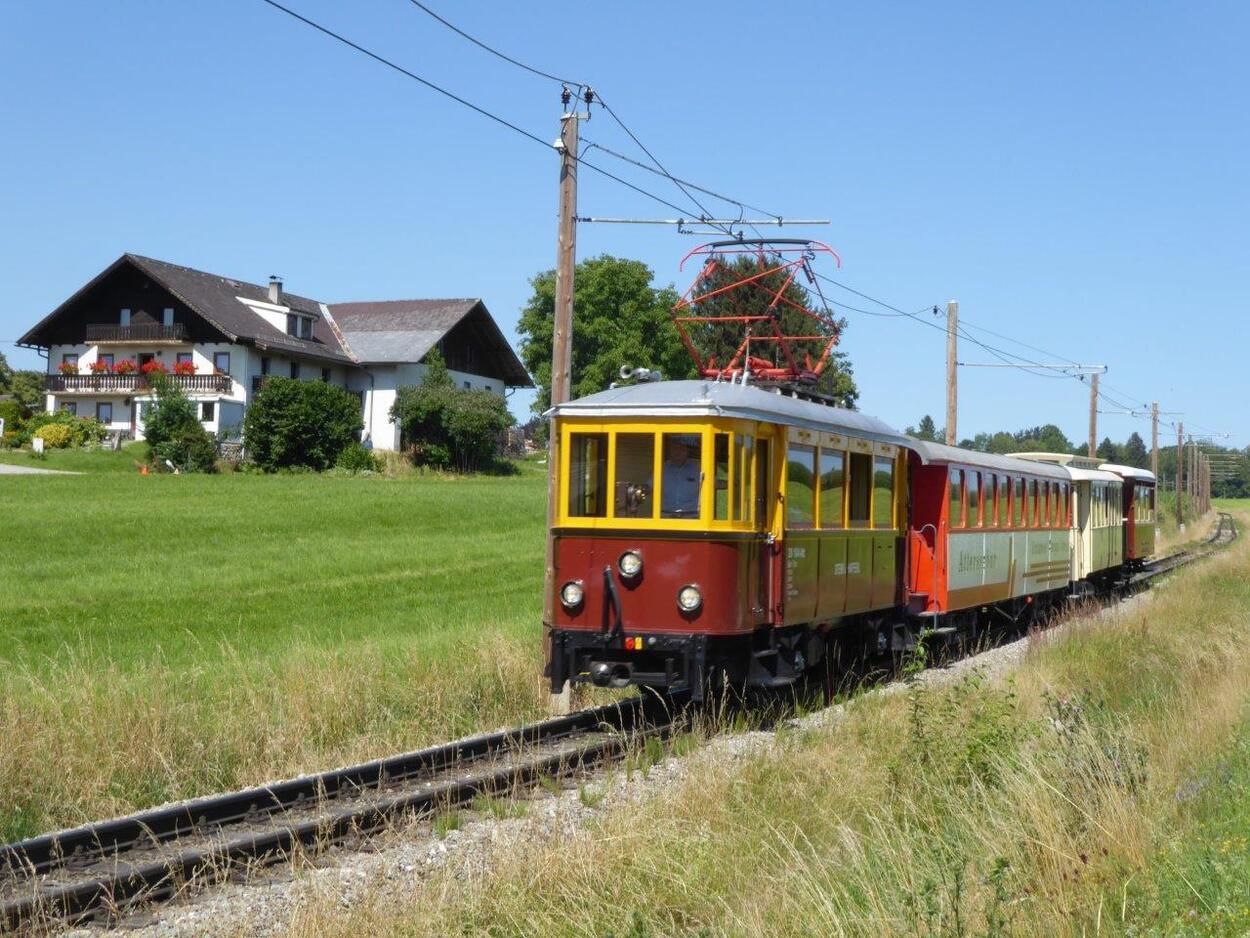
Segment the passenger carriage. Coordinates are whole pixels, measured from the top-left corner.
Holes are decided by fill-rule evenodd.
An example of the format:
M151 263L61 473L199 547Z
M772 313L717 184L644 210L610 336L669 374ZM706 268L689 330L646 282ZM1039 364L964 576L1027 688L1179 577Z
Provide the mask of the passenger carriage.
M1072 512L1072 566L1070 578L1082 590L1111 581L1121 574L1124 561L1123 479L1114 473L1098 468L1100 462L1091 458L1065 454L1041 453L1021 453L1018 458L1061 466L1071 478L1075 497Z
M1100 470L1112 473L1122 479L1123 549L1124 563L1131 567L1139 567L1154 555L1156 531L1155 513L1156 509L1156 477L1152 472L1135 467L1106 463L1099 466Z
M1071 567L1070 510L1071 479L1061 467L912 440L911 495L907 613L932 618L955 612L957 620L974 623L993 604L1006 604L1002 610L1015 617L1041 595L1067 589Z

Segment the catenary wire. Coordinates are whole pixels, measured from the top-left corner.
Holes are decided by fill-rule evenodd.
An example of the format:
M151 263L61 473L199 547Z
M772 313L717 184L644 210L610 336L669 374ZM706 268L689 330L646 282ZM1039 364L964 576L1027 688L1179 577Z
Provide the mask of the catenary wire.
M413 5L446 27L480 48L505 61L537 76L565 85L572 85L581 88L587 87L585 83L559 77L529 65L514 58L493 47L456 26L450 22L419 0L409 0Z
M260 0L266 4L283 12L295 19L440 94L540 145L550 151L551 144L514 123L450 91L369 49L274 0ZM595 164L577 158L578 164L682 214L690 214L688 207L684 208Z

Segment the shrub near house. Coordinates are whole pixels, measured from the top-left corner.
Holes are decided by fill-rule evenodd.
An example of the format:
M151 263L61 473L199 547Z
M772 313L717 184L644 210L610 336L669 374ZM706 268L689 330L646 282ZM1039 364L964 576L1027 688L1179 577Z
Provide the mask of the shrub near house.
M269 473L286 468L304 467L320 471L334 466L340 455L350 444L359 441L363 423L358 399L347 391L322 382L307 382L287 378L275 377L268 380L246 412L244 419L244 440L248 459Z
M421 385L399 389L396 401L391 410L391 418L399 423L415 464L437 468L473 472L491 468L499 456L505 431L515 422L502 397L485 391L463 390L456 387L436 350L426 357L427 372Z

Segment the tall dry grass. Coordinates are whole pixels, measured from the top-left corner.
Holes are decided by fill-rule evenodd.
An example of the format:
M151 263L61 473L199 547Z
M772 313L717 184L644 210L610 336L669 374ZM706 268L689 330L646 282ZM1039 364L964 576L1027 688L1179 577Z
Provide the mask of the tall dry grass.
M441 650L356 641L335 651L295 643L290 654L276 661L245 661L226 644L199 670L165 666L158 660L139 669L100 669L99 661L78 662L71 654L37 671L16 669L6 675L0 700L0 791L6 794L0 813L10 839L206 793L246 786L377 757L545 716L550 700L538 672L539 644L490 635L478 639L465 635Z
M609 812L577 833L501 855L484 868L455 869L400 890L390 883L347 911L328 899L306 905L289 925L288 934L759 935L1099 935L1148 933L1159 910L1150 882L1179 882L1196 909L1213 901L1166 850L1188 831L1185 792L1208 774L1235 733L1247 732L1250 655L1246 655L1249 543L1243 539L1228 553L1175 577L1148 599L1109 619L1072 624L1059 637L1039 641L1011 678L913 686L906 694L863 696L832 727L783 731L769 753L739 762L700 752L689 777L641 805Z

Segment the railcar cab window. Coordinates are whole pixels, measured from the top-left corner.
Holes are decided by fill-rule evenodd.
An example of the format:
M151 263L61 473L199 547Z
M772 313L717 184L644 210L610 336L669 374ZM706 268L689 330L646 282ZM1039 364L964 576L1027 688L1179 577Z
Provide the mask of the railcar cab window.
M619 433L616 437L614 513L617 518L655 518L655 487L654 482L655 458L655 435L650 433Z
M788 448L785 504L786 508L786 527L791 528L813 528L815 520L815 447L791 443Z
M700 501L702 450L701 436L696 433L664 433L663 438L663 458L660 495L661 501L661 517L673 519L698 519L700 515Z
M730 435L725 433L717 433L714 438L713 462L714 470L714 497L713 516L714 520L728 520L730 500Z
M997 476L997 523L999 527L1007 528L1010 522L1009 511L1009 483L1006 476Z
M1013 478L1011 481L1013 490L1012 495L1012 525L1016 527L1021 526L1023 522L1024 500L1024 480L1020 478Z
M605 491L607 483L607 444L608 438L606 433L573 433L571 439L568 512L571 517L606 517Z

